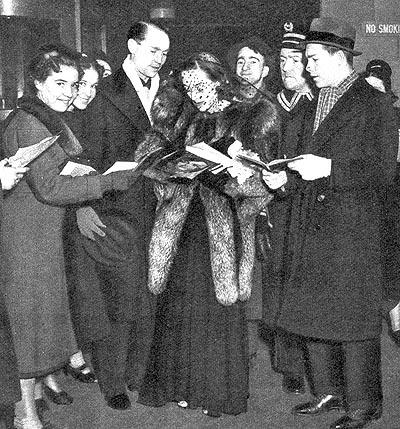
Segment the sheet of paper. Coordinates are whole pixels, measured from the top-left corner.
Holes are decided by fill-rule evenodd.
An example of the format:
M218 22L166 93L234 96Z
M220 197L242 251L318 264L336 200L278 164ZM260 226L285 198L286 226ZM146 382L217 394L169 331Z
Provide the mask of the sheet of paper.
M232 159L217 150L214 149L210 146L203 142L190 146L186 146L186 151L187 151L201 158L208 160L217 164L219 164L225 168L235 166L236 162Z
M303 159L303 157L299 156L292 158L288 158L276 159L268 163L266 163L254 157L248 156L243 153L237 155L238 159L242 160L251 165L268 171L273 171L279 167L283 167L289 163L296 160Z
M50 147L58 139L59 135L58 135L48 137L33 145L23 148L19 148L13 156L8 158L8 161L11 166L17 168L26 166L35 159L42 153Z
M77 163L70 161L69 160L60 173L60 175L68 175L74 177L78 176L82 176L96 171L95 169L89 166L83 164Z
M136 168L138 164L137 162L117 161L106 171L102 174L105 175L110 174L110 173L118 171L131 170Z

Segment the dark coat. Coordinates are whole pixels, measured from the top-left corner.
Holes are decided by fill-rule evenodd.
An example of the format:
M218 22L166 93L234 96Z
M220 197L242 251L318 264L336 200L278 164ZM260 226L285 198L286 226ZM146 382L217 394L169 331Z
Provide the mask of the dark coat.
M304 131L305 125L311 118L315 110L317 99L310 100L308 97L302 97L290 112L285 110L278 98L277 106L281 121L281 143L277 155L278 158L290 158L302 152L301 145L303 141L302 134ZM272 254L270 259L272 272L279 275L283 268L283 263L284 259L286 230L290 218L291 200L291 196L286 195L276 192L273 200L269 206L270 223L273 225L270 231L271 236ZM266 219L262 217L262 221L265 223ZM266 299L268 302L268 293Z
M7 194L3 202L3 215L1 223L1 239L9 274L3 284L4 296L10 320L20 375L25 378L48 374L62 367L77 349L70 316L66 286L62 233L62 226L66 204L99 198L102 194L101 185L101 177L71 177L58 175L71 154L56 143L30 164L30 169L23 180ZM3 147L5 155L10 158L19 148L30 146L51 135L47 127L34 116L20 109L8 124L3 136ZM82 148L76 143L70 143L78 146L74 154Z
M270 299L270 311L278 326L303 336L340 341L354 341L378 337L381 329L380 307L382 299L380 237L379 233L381 201L395 174L398 135L394 111L389 99L374 89L363 79L358 79L339 100L312 137L313 118L309 120L305 131L303 152L332 159L332 169L330 177L311 181L295 180L287 256L286 277L283 288L276 288L277 294Z
M17 360L15 355L11 332L7 312L3 298L2 292L0 292L0 384L2 388L0 390L0 407L6 405L13 404L19 401L21 396L20 390L18 369L17 368Z
M134 244L136 247L134 260L113 267L100 262L93 268L93 261L82 268L82 260L77 259L81 266L77 272L79 276L74 292L74 313L79 325L79 338L85 342L98 340L109 335L112 322L122 322L135 320L139 323L138 332L142 332L137 349L138 356L135 361L138 366L144 366L153 331L153 298L147 288L147 247L149 234L154 221L155 199L151 179L140 177L128 191L115 191L106 193L103 198L91 205L106 225L116 221L123 221L132 233L138 237ZM85 112L85 128L82 139L83 151L91 160L90 164L102 172L118 161L134 161L134 153L145 132L152 127L136 91L122 68L102 82L95 98Z
M3 289L1 284L0 289L0 387L0 407L6 405L13 404L20 400L21 397L17 364L17 360L15 355L10 325L9 323L7 311L3 297ZM3 282L7 273L7 268L4 259L1 269L1 277ZM0 202L4 195L0 189Z
M87 138L84 140L89 147L83 148L98 158L97 169L104 171L117 161L134 161L134 153L139 143L144 138L144 133L150 129L151 125L141 102L133 86L123 70L119 68L117 72L104 81L99 90L97 95L87 110L87 120L86 124ZM107 193L95 208L101 212L117 211L132 215L137 223L140 230L148 231L152 228L155 198L150 180L142 176L129 191L115 191Z

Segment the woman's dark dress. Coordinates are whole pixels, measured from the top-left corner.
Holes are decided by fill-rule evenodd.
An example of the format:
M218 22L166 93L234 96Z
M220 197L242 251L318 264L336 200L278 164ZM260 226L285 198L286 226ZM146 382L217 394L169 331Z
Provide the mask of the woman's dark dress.
M247 329L244 304L238 302L231 306L224 306L218 303L216 299L210 264L209 242L203 206L197 191L192 200L188 215L178 245L178 252L175 258L166 290L159 296L156 329L152 347L151 358L144 382L139 392L139 403L152 406L161 406L168 402L186 400L191 408L201 407L210 411L231 414L238 414L247 411L248 387L248 374Z

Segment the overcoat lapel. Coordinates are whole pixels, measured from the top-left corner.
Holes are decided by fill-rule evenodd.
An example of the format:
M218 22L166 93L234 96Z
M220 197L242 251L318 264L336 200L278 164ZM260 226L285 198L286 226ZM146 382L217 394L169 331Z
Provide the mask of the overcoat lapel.
M136 127L144 131L144 132L148 130L150 126L149 120L145 110L138 96L136 91L123 70L124 69L119 69L108 83L103 86L102 90L102 94L109 99L110 102L124 115L134 122Z
M312 132L313 120L308 131L310 137L309 142L306 146L307 153L312 153L317 154L326 152L326 145L336 133L340 132L341 129L348 126L348 122L352 120L361 113L360 107L364 102L362 97L359 97L360 89L364 82L358 79L342 97L337 102L327 116L322 122L313 136L311 136Z

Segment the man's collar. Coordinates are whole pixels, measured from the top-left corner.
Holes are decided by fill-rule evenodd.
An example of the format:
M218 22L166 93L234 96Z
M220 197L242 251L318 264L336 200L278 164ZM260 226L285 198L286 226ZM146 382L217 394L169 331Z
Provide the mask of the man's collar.
M359 77L357 73L353 70L352 70L350 74L339 83L336 87L337 92L341 95L343 95Z
M143 92L144 89L151 88L152 82L155 81L158 85L159 77L158 73L153 79L149 78L147 83L144 85L142 81L137 72L136 68L130 58L129 54L124 61L122 67L135 89L137 93Z
M300 93L292 90L284 89L277 94L277 99L279 103L283 109L289 112L294 109L294 107L298 104L300 100L304 97L311 101L315 98L311 91L304 93Z

